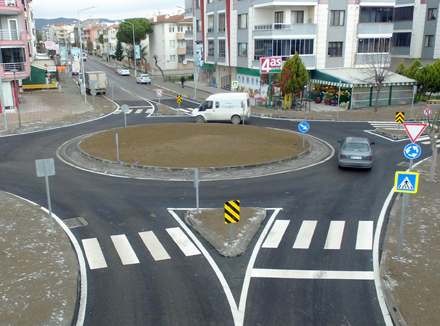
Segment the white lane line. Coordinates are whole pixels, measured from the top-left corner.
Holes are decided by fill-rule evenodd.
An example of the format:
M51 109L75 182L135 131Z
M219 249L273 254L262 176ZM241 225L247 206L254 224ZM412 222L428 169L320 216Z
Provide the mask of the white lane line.
M331 221L324 249L338 250L341 248L341 244L345 225L345 221Z
M372 221L359 221L358 226L356 245L356 250L372 250L373 242L373 238L374 222Z
M124 234L120 235L112 235L111 238L121 260L123 265L139 264L139 261L127 238Z
M155 261L162 260L170 259L171 258L156 236L153 232L154 231L147 231L143 232L139 232L139 234L150 253L154 259Z
M374 271L337 271L315 270L292 270L270 269L252 269L252 277L265 278L293 279L317 279L340 280L374 280Z
M105 259L98 241L97 238L92 238L88 239L82 239L82 243L84 248L84 250L89 266L89 267L92 271L94 269L107 268L107 265Z
M167 228L166 230L185 255L188 256L198 255L202 253L197 249L197 248L189 239L179 227L174 227L176 228Z
M278 248L280 242L290 222L289 220L276 220L270 232L262 246L262 248Z
M297 235L296 239L293 246L294 249L308 249L310 246L311 241L314 234L315 228L316 230L317 221L308 220L304 220Z

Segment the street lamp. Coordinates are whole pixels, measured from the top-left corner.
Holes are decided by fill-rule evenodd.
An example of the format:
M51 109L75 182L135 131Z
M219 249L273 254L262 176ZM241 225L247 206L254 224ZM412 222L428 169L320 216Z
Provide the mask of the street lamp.
M133 42L133 53L134 67L135 77L137 77L136 59L135 43L135 39L134 24L126 21L123 22L132 25Z
M84 95L84 99L87 104L86 90L85 85L85 78L84 63L82 49L82 36L81 27L80 12L94 8L98 7L95 4L94 6L83 9L78 11L78 27L80 43L80 52L81 68L81 72L83 75L82 81L81 84L81 91Z
M18 70L14 68L9 71L13 72L14 78L14 87L16 100L18 116L19 124L19 128L21 131L21 118L19 109L19 105L17 87L17 81L15 77L16 72L18 72Z

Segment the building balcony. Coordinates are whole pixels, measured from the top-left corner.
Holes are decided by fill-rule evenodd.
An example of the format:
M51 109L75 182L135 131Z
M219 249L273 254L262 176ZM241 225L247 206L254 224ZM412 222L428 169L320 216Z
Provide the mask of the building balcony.
M182 32L178 32L177 35L177 40L184 40L185 38L185 34L187 33Z
M185 55L186 53L186 47L179 47L177 50L177 54L180 55Z
M193 31L191 30L187 30L189 31L185 31L185 36L183 37L188 38L192 39L193 37Z
M254 25L253 36L281 36L292 35L290 36L299 35L313 35L313 36L317 34L317 24L289 24L272 23L268 24L264 24Z
M15 79L23 79L28 77L30 73L30 65L26 62L11 62L9 63L0 63L0 73L3 80L4 81L9 81L14 80L14 70L15 72Z
M26 36L25 35L24 31L18 30L4 29L0 29L0 40L1 44L5 44L1 41L21 41L26 42L26 38L22 39Z
M184 13L184 17L185 19L189 18L193 18L193 9L192 7L190 8L186 8Z
M307 6L318 5L318 0L253 0L253 4L254 8L271 7L285 7L294 5L301 6Z
M364 34L368 37L376 37L376 38L381 36L386 37L391 37L393 33L394 25L394 23L359 23L358 26L358 30L357 32L359 37L362 38Z
M0 0L0 13L3 14L3 11L13 11L15 12L22 9L22 6L21 1L17 0Z

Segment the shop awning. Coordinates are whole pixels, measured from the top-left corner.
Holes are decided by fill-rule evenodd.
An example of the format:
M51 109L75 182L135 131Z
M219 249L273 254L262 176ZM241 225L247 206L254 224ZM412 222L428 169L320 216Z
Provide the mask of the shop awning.
M339 86L340 82L342 88L365 87L374 87L373 83L369 82L372 76L365 69L359 68L356 69L346 68L344 69L327 69L315 70L312 74L311 83L333 86ZM381 86L396 86L415 85L418 83L414 80L401 75L392 72L386 76L385 81Z

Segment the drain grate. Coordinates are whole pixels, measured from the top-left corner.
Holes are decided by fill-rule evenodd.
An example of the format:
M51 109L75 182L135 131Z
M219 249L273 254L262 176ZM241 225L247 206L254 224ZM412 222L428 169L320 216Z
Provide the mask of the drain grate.
M75 217L77 218L72 218L64 220L63 221L70 229L84 226L88 225L88 222L82 217Z

